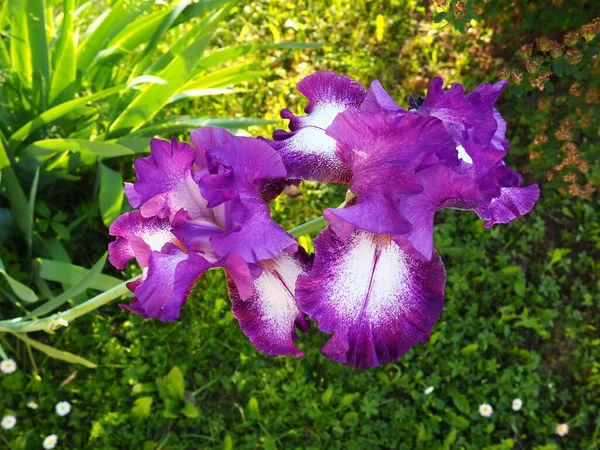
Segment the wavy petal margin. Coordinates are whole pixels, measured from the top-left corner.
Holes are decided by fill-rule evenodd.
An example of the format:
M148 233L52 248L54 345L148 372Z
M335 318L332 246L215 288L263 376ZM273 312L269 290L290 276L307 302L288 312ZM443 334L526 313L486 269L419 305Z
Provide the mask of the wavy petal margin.
M296 282L299 275L306 274L310 269L310 259L301 248L297 253L282 252L279 256L271 260L261 261L262 273L252 284L253 292L251 296L243 300L232 278L228 276L229 295L232 302L232 311L243 331L258 350L269 355L291 355L299 357L304 355L293 343L297 336L295 325L306 332L308 325L296 304L295 293Z
M316 256L311 274L299 277L296 289L297 302L300 310L308 314L311 320L318 321L319 330L334 334L321 350L329 359L363 368L367 368L393 362L419 342L427 342L432 328L440 316L443 308L445 269L437 252L429 262L418 261L403 251L389 236L357 231L347 240L340 239L327 227L315 240Z

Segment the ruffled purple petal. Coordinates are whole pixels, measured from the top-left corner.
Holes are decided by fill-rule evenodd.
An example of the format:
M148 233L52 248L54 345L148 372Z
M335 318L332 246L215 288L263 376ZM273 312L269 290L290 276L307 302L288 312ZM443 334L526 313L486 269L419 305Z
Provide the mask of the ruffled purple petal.
M111 225L109 229L109 234L116 237L115 241L109 244L109 262L119 269L124 269L127 263L130 259L135 257L142 268L148 266L148 260L151 251L160 251L163 246L167 243L176 241L176 237L170 232L170 224L168 219L161 219L157 217L145 218L141 215L139 211L130 211L118 217Z
M422 262L413 258L405 252L387 236L357 231L347 240L340 239L327 227L315 240L316 256L311 274L299 276L296 290L297 302L300 310L308 314L311 320L318 321L319 330L334 334L321 351L330 359L362 368L366 368L393 362L419 342L427 342L432 328L440 316L443 306L445 275L443 264L436 253L430 262Z
M295 252L298 245L295 239L270 218L269 206L260 199L247 199L243 201L237 198L230 203L230 213L231 227L227 232L221 235L216 235L210 238L211 245L216 254L223 257L232 252L238 253L246 262L256 263L262 260L273 258L285 250Z
M202 172L203 176L199 178L199 184L203 197L207 199L209 207L214 207L239 195L243 198L247 196L260 197L263 192L264 184L276 180L285 178L287 174L280 155L265 142L254 138L235 136L226 130L213 127L207 127L195 130L191 134L191 140L198 151L198 155L203 155L203 161L195 161L199 167L204 165L206 170Z
M410 195L402 195L397 200L399 212L411 225L410 231L392 237L406 251L418 259L430 260L434 254L433 237L434 216L436 211L443 208L449 202L457 201L468 202L476 202L481 201L481 194L477 184L473 178L459 174L448 168L440 165L436 165L420 171L417 176L424 189L421 193Z
M498 223L507 223L520 217L530 212L539 198L539 186L536 184L525 187L521 187L501 188L501 193L499 197L495 198L488 204L483 204L477 207L475 211L481 219L485 220L485 227L489 228Z
M309 101L309 105L305 108L306 116L296 116L287 109L282 110L281 117L290 120L290 133L279 129L273 135L274 141L268 141L273 148L278 151L288 172L288 178L297 179L310 179L318 181L336 183L346 183L350 177L350 172L340 163L335 154L336 142L324 133L339 113L351 107L356 107L360 105L365 95L365 91L359 83L347 77L339 75L333 72L318 72L303 79L298 85L298 89Z
M275 258L261 262L262 273L252 284L252 295L243 300L238 291L238 285L228 276L229 295L232 302L233 314L238 320L242 330L258 350L269 355L293 355L300 358L303 354L293 343L297 336L295 325L305 330L307 325L303 315L298 309L295 298L295 291L296 281L299 275L307 273L310 268L309 259L301 248L298 253L292 254L287 252L283 252Z
M148 157L137 159L134 163L137 179L133 186L127 188L128 198L134 207L139 207L142 215L146 217L159 216L160 218L171 217L181 209L185 209L192 217L202 217L206 212L206 200L201 196L199 188L192 176L192 165L196 157L196 153L192 147L173 138L170 142L157 139L152 139L150 146L152 154Z
M494 84L485 83L465 96L463 85L456 84L446 91L443 90L443 80L437 76L430 84L427 96L423 104L415 114L437 117L443 122L447 130L451 134L457 145L464 145L464 141L471 141L475 143L493 147L500 150L508 148L508 142L505 137L506 125L499 113L494 109L493 105L507 84L507 79Z
M195 253L185 253L175 245L169 244L160 252L153 251L150 256L147 273L144 279L134 289L135 298L130 305L120 305L121 309L126 309L138 314L145 318L155 318L164 322L179 320L180 310L186 301L194 286L205 271L212 267L211 263L202 256Z
M380 80L374 80L371 84L369 89L360 107L360 112L377 112L382 109L396 112L400 115L407 112L401 108L385 90L379 81Z

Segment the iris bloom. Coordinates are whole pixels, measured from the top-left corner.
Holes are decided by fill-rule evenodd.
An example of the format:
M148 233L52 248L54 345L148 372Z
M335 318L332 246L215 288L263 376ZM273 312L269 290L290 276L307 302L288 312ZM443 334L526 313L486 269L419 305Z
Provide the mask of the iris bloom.
M297 276L309 270L309 257L298 246L296 240L270 219L269 205L263 198L270 182L287 176L280 156L269 145L256 139L232 136L227 130L210 127L191 132L192 146L174 140L170 142L154 139L151 143L151 155L134 162L137 182L125 186L130 203L138 209L120 216L108 230L116 239L109 247L109 257L112 264L121 269L134 257L143 269L142 277L129 285L136 297L130 305L122 307L146 317L167 321L176 320L193 287L207 270L220 267L226 270L234 315L256 348L267 354L302 356L292 341L296 338L295 324L305 329L306 323L298 309L293 295Z
M302 356L294 343L296 328L307 329L306 315L331 337L321 351L332 360L365 368L393 362L419 342L426 342L443 309L445 269L433 245L434 212L444 208L472 210L489 226L514 220L532 209L539 195L537 184L521 188L522 178L503 162L508 149L505 122L493 105L506 83L484 84L467 95L459 84L444 92L441 79L434 78L424 101L412 99L410 110L401 109L376 80L367 92L358 82L331 72L319 72L304 79L297 88L310 101L303 116L296 116L286 109L280 114L290 121L290 131L276 130L272 140L237 137L217 128L202 128L191 133L191 144L152 140L150 156L135 161L137 182L126 185L126 194L135 210L116 219L109 231L116 239L109 247L110 261L121 270L132 257L142 266L142 277L129 285L136 298L126 308L145 317L168 321L177 320L192 288L207 270L218 267L226 270L233 313L255 347L266 354ZM270 219L268 203L287 185L302 180L348 184L354 198L342 208L323 211L329 224L315 240L315 256L306 255L291 236Z

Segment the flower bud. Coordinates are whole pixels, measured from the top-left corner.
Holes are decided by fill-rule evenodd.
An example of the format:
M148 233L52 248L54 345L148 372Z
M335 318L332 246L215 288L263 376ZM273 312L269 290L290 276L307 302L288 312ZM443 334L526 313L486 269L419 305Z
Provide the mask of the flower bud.
M582 58L582 54L581 51L575 48L571 48L566 51L566 55L568 59L569 64L572 65L576 65L580 62Z
M505 79L510 78L510 69L506 67L504 67L500 69L497 74L500 79Z
M578 42L580 38L580 35L578 31L574 30L568 32L564 35L563 40L566 45L570 47L574 47Z
M551 56L553 59L557 59L562 56L563 52L564 52L565 46L560 44L559 43L555 41L551 41L550 52Z
M533 44L526 44L522 46L521 46L517 53L520 56L524 59L527 60L531 57L533 48Z
M536 42L539 50L545 53L549 51L550 47L550 43L551 41L546 37L543 37L536 39Z
M528 60L525 64L525 66L527 70L530 74L536 74L539 70L542 64L542 60L538 58Z
M594 23L590 23L590 24L583 25L580 30L581 34L586 41L586 42L590 42L593 38L594 39L598 32L598 28Z
M525 75L521 72L517 70L513 70L511 74L511 77L513 81L516 85L520 85L523 80L524 76Z

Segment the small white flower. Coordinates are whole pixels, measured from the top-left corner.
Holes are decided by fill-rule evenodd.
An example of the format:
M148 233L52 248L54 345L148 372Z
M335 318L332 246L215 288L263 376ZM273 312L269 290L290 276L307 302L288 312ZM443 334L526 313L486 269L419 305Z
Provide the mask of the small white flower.
M27 403L27 407L31 409L35 409L34 410L38 408L38 404L36 402L32 401L31 401Z
M491 405L486 403L484 403L479 406L479 412L481 416L485 417L489 417L492 415L493 411L493 409Z
M548 386L549 389L552 389L553 387L553 383L549 383Z
M53 449L56 445L58 441L57 435L53 434L49 435L44 439L43 444L44 449Z
M427 387L424 391L424 394L427 395L431 394L434 390L434 387L432 386Z
M519 398L517 398L512 401L512 409L515 411L519 411L522 407L523 403L521 399Z
M10 430L11 429L16 425L17 421L16 417L12 415L4 416L1 422L1 427L6 430Z
M55 407L56 413L60 416L64 416L70 413L71 407L70 403L65 401L61 402L57 403Z
M7 359L0 362L0 369L3 373L8 374L12 373L17 369L17 365L15 361L12 359Z
M563 436L567 435L569 430L568 424L564 423L556 426L556 434L562 437Z

